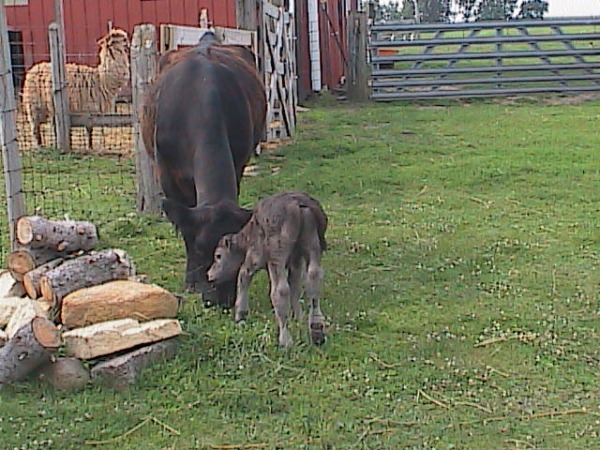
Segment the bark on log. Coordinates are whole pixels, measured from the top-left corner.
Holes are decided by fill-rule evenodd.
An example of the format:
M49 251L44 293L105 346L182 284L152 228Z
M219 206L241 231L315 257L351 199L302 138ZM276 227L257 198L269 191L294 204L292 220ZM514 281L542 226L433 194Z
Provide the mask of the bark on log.
M63 298L61 310L61 323L68 329L82 327L106 321L128 318L144 321L162 318L173 318L177 316L178 304L177 298L173 294L158 286L123 280L110 282L73 292Z
M37 317L47 318L47 310L44 310L39 302L29 299L21 299L22 301L14 312L10 318L5 330L6 333L9 339L12 339L19 329Z
M57 267L63 263L65 259L59 258L46 263L24 274L23 279L23 287L28 296L32 299L36 299L41 297L41 287L40 282L42 277L49 271Z
M9 297L19 297L23 296L25 292L22 283L18 282L12 275L9 270L0 270L0 298Z
M51 361L53 351L59 348L61 344L60 332L47 318L36 317L20 329L0 351L0 386L9 383L26 379L37 370Z
M8 338L5 332L1 330L0 331L0 347L4 346L8 340Z
M177 338L172 338L133 351L98 364L92 368L91 373L92 379L106 387L118 390L122 390L134 384L137 380L139 376L144 370L153 365L171 359L176 355L178 346L177 342Z
M57 221L49 220L39 216L30 216L26 217L21 217L16 224L16 239L22 245L26 245L32 248L47 248L62 253L62 252L71 253L81 250L86 251L92 250L98 244L98 233L95 225L89 222L83 221Z
M22 283L25 274L34 269L52 260L66 256L66 253L59 253L51 249L42 248L32 249L21 248L21 249L11 252L8 257L8 268L14 279Z
M126 279L130 276L135 274L135 267L129 256L122 250L112 249L95 252L70 260L47 272L40 280L41 292L44 300L52 304L54 311L60 311L62 301L65 296L74 291L115 280Z
M137 320L130 319L124 319L101 323L68 331L63 333L67 355L82 359L91 359L148 344L160 341L179 335L182 331L180 323L174 319L160 319L140 324Z
M90 380L90 375L89 371L84 365L81 360L74 358L60 357L43 367L40 373L40 379L56 389L70 391L77 391L83 389Z

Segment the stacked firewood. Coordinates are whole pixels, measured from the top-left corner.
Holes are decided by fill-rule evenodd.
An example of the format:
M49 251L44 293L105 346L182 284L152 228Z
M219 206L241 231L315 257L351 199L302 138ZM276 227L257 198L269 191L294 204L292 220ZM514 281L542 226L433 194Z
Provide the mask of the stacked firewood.
M133 261L125 251L118 249L93 251L99 241L96 227L91 222L53 221L37 216L29 216L17 220L15 237L21 247L8 256L8 271L0 272L0 373L0 385L26 379L38 375L57 388L77 389L86 385L90 379L117 389L133 384L141 371L152 364L173 357L177 348L175 339L182 331L177 316L178 300L173 294L158 286L140 282Z

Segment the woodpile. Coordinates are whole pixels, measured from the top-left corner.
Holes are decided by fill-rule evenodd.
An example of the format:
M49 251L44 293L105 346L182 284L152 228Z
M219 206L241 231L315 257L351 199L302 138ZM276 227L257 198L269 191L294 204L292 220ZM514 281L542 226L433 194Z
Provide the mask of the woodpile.
M17 221L15 235L20 247L8 256L8 270L0 270L0 389L6 384L37 377L58 389L83 389L91 380L114 389L123 389L136 382L141 372L149 366L173 357L177 349L177 337L182 331L177 315L179 303L174 295L159 286L142 282L147 277L135 274L135 266L130 256L121 249L94 250L99 241L96 227L89 222L51 221L38 216L23 217Z

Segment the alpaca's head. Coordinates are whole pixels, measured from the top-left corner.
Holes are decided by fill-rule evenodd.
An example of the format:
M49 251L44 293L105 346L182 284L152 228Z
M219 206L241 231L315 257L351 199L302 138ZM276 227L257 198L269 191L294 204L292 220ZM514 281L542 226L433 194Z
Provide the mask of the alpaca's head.
M122 86L128 82L130 75L129 48L129 40L127 32L118 28L112 28L108 33L97 41L100 48L99 54L100 62L100 72L101 76L108 78L112 84Z

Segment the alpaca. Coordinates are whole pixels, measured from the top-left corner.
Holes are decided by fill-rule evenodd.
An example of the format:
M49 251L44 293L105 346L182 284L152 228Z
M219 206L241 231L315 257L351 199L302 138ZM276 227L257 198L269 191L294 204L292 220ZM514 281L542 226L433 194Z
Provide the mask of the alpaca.
M127 33L123 30L112 28L109 33L98 40L99 49L99 65L95 67L72 63L66 64L67 82L69 109L71 113L105 113L112 112L117 94L130 78L129 53L129 42ZM50 62L41 62L31 67L26 74L22 94L23 105L29 122L34 139L38 147L42 147L41 124L53 119L54 113L52 82L52 67ZM92 149L92 125L87 127L89 149Z

